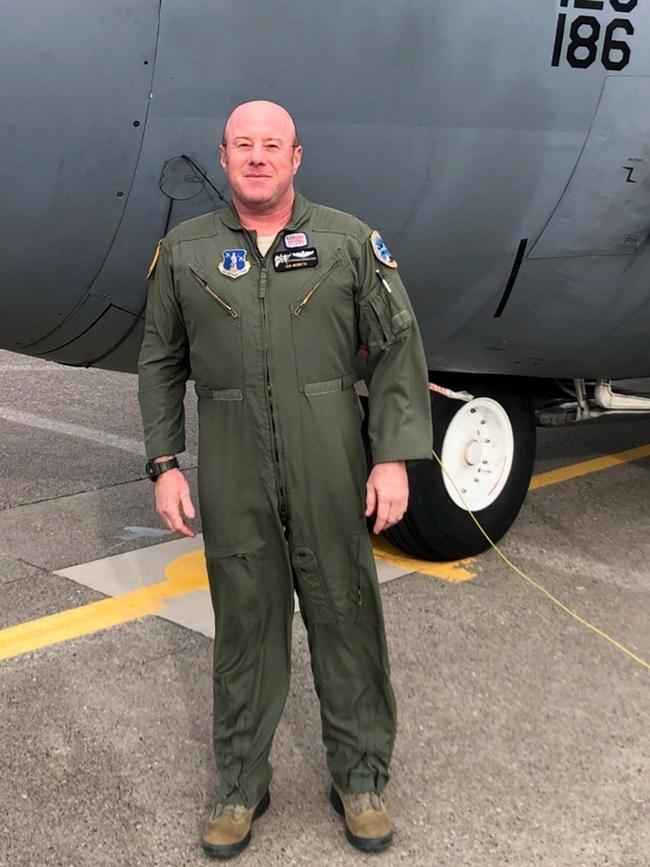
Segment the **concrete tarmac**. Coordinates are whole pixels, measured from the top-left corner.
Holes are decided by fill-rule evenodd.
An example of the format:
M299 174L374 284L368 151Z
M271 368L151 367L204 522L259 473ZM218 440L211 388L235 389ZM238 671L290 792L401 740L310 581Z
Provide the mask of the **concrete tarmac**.
M0 867L178 867L210 864L199 846L200 825L211 804L215 773L211 753L211 641L194 624L187 599L181 615L154 616L141 601L128 620L52 644L49 615L76 609L90 613L106 596L86 583L84 564L157 546L137 577L147 587L164 580L162 560L181 561L153 511L152 485L145 479L134 376L65 368L0 351L0 647L11 648L16 624L34 624L42 646L0 658ZM456 867L649 867L650 858L650 673L569 615L490 552L457 567L432 567L426 575L407 562L379 560L386 581L382 587L399 721L392 780L386 794L397 832L393 848L380 856L363 856L346 843L341 823L327 803L328 782L304 631L298 616L294 623L294 663L291 692L273 747L274 778L269 812L255 825L252 845L235 863L247 866L369 864ZM501 548L515 564L579 614L644 659L650 659L650 535L648 531L649 457L577 476L572 468L583 461L650 444L649 418L540 430L536 474L564 466L564 479L532 491ZM195 485L196 425L192 396L188 400L188 476ZM198 574L185 588L203 607L207 596Z

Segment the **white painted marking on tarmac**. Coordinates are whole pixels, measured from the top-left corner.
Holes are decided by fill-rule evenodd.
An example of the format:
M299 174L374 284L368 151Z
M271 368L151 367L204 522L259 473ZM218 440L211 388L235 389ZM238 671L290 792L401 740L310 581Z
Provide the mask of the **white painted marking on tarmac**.
M203 550L202 536L199 534L193 538L178 538L158 544L94 561L66 568L55 573L109 596L116 597L164 580L166 567L173 561L189 553Z
M64 422L13 409L9 407L0 407L0 419L73 437L93 442L102 446L118 449L145 458L145 448L143 442L132 438L122 436L72 423ZM196 464L195 456L186 452L183 457L183 464Z
M145 456L144 443L135 439L121 436L71 423L63 422L29 413L16 410L9 407L0 407L0 418L12 422L91 441L101 445L119 449L140 456Z
M170 563L188 554L202 552L203 546L201 534L192 539L177 539L60 570L56 574L112 597L117 597L165 580L165 572ZM166 599L163 611L157 615L208 637L214 637L214 619L209 593L206 589L196 589L177 597ZM384 583L411 573L395 565L376 560L377 570L380 583ZM295 599L296 613L299 607Z
M117 538L126 541L131 541L135 539L146 538L156 538L161 539L172 535L172 530L155 527L127 526L124 530Z

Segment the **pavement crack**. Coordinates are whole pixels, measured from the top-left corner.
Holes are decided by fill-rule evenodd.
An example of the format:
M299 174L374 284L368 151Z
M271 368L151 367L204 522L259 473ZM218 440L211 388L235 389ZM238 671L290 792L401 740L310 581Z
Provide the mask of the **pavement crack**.
M51 571L46 568L30 562L23 558L19 557L12 560L17 564L25 565L36 570L40 573L50 575ZM2 581L2 587L7 587L15 585L22 581L24 581L32 576L26 575L11 579Z
M16 562L21 563L35 569L42 574L46 574L51 575L52 571L49 569L38 564L33 563L22 557L18 557ZM21 579L15 579L18 580L23 580Z
M56 502L101 491L114 489L147 480L147 476L138 476L136 478L89 488L81 491L75 491L63 494L53 497L47 497L30 501L31 502L23 503L12 504L0 507L0 513L25 508L30 506ZM182 467L184 472L196 469L196 465Z

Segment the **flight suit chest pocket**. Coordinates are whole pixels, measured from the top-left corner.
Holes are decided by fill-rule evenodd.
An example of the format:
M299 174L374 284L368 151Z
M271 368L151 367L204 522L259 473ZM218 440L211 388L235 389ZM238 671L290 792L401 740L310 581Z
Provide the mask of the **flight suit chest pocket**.
M213 299L222 310L233 319L240 319L240 313L234 300L230 299L221 287L215 287L215 281L210 279L199 265L192 262L188 264L188 270L191 276L209 297Z
M354 296L354 275L340 254L336 253L320 272L306 280L290 302L290 314L295 355L297 379L300 386L310 383L332 380L342 376L350 370L356 349L356 314Z
M192 369L197 383L213 388L226 388L241 387L243 379L242 305L231 289L227 290L221 285L222 281L209 275L199 262L189 261L186 270L186 289L184 301L186 306L192 356Z
M341 271L343 263L339 255L336 255L320 274L312 276L301 288L296 299L292 302L292 313L297 317L309 312L308 307L318 300L318 296L321 290L324 295L329 283L331 288L336 286L336 282L337 272ZM323 302L327 304L327 299Z

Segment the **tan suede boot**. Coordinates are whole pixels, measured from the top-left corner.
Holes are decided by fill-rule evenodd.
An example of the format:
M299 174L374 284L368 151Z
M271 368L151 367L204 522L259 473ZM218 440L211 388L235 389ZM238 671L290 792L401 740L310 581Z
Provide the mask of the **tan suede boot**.
M375 792L353 793L341 793L333 784L330 791L330 802L336 812L344 818L346 827L346 836L350 843L360 850L367 852L374 852L384 850L392 843L393 833L389 815L381 795Z
M263 815L269 807L270 798L268 790L255 807L249 808L242 805L218 803L211 817L204 825L202 835L202 843L204 851L211 857L225 859L235 856L249 845L251 838L251 826L253 821Z

